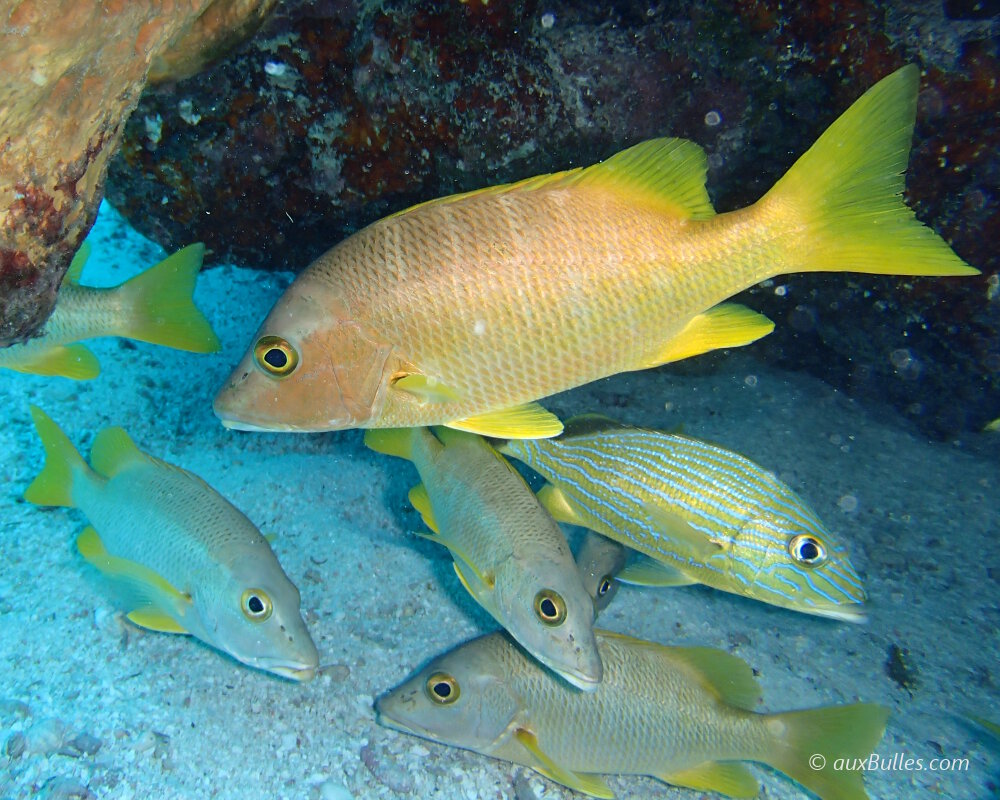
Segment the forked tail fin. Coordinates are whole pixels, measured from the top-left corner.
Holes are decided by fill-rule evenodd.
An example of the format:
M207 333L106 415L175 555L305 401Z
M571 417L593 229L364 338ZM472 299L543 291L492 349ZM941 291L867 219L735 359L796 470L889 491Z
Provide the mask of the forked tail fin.
M938 276L974 275L980 272L960 259L942 238L920 222L903 201L904 175L908 160L916 113L920 69L909 64L877 83L836 120L758 204L762 214L772 205L779 216L800 221L797 231L790 233L780 272L821 271L848 271L882 274Z

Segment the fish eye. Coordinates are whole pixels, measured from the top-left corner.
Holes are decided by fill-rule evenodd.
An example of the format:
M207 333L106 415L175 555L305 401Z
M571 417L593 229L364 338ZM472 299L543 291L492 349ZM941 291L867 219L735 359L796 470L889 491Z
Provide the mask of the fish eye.
M440 705L448 705L453 703L460 697L460 689L457 680L452 676L446 673L439 672L431 675L428 679L426 685L426 691L431 700Z
M292 373L298 365L298 354L294 347L286 340L277 336L269 335L259 338L254 347L254 358L257 366L270 375L277 377L284 377Z
M244 614L250 621L257 622L262 622L268 619L271 615L273 610L273 606L270 598L267 593L259 589L250 588L244 591L241 600L241 607Z
M597 593L598 598L602 598L610 592L612 588L612 580L611 576L603 576L598 584Z
M537 593L534 599L534 609L537 616L544 624L555 627L561 625L566 618L567 612L565 602L559 594L549 589L543 589Z
M789 553L796 563L808 567L816 567L827 561L827 551L823 542L817 537L807 534L800 534L791 539L788 546Z

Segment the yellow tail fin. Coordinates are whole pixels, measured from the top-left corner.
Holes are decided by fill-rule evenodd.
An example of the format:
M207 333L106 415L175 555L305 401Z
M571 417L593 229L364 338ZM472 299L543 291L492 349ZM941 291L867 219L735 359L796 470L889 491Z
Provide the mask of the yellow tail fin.
M868 760L883 736L889 710L876 704L855 704L768 715L768 724L778 730L774 744L769 752L760 759L794 779L824 800L867 800L868 796L864 788L862 763Z
M126 337L187 351L200 353L217 352L220 348L220 343L208 321L193 303L192 298L197 276L201 267L205 248L203 244L197 243L184 248L119 287L124 307L130 311L129 320L120 334Z
M91 470L66 435L52 419L38 407L31 404L30 412L45 450L45 465L42 471L29 486L24 494L25 500L37 505L75 507L73 496L73 484L77 476L89 474Z
M850 271L879 274L956 276L978 274L978 270L963 262L938 235L918 221L901 199L914 126L920 70L911 64L884 78L853 104L792 167L759 203L761 214L771 207L778 216L800 220L802 226L789 237L786 259L779 272L822 271Z

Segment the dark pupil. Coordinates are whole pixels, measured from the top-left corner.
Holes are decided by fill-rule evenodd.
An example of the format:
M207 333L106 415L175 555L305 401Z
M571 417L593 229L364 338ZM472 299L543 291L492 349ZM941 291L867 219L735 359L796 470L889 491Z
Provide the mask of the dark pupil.
M601 583L598 591L600 596L607 594L611 587L610 581L605 578Z
M800 558L806 561L812 561L819 557L819 550L817 546L814 542L806 541L799 546Z
M264 609L264 605L258 596L253 596L249 598L247 605L250 611L255 614L263 613Z
M540 609L543 615L547 618L552 618L556 617L558 613L554 602L549 598L544 598L540 604Z
M433 689L434 693L439 697L446 700L450 695L452 691L450 685L446 682L442 681L434 684Z
M269 365L277 369L282 369L288 364L288 356L279 348L270 348L264 355L264 361Z

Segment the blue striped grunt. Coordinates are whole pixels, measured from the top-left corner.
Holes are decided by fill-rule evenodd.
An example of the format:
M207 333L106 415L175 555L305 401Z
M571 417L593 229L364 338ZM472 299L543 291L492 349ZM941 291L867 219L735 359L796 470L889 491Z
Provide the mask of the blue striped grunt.
M629 563L618 577L625 582L660 585L701 584L798 611L854 622L864 621L865 592L846 550L811 509L792 489L749 459L712 444L685 436L626 426L593 414L570 420L562 437L545 440L511 440L499 448L502 453L519 459L550 482L538 495L558 521L584 526L620 542L652 559Z

